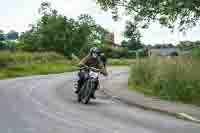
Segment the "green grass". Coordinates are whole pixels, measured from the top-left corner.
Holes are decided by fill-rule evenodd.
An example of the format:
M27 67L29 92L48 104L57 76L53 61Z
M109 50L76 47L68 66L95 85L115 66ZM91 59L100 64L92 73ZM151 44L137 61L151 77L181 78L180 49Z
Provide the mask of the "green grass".
M67 58L62 55L58 54L54 52L30 52L18 51L14 52L8 51L0 51L0 66L3 66L13 64L22 64L39 63L43 63L64 61L62 60L68 61L65 59Z
M199 105L200 95L200 73L199 69L200 65L200 59L192 58L188 58L182 57L184 58L164 58L160 59L160 58L155 59L157 58L147 60L134 65L132 65L130 73L129 81L129 85L130 89L133 89L143 93L147 95L156 96L160 97L162 99L174 101L180 101L185 103L189 103Z
M23 51L17 52L13 52L15 53L8 51L0 51L0 68L1 66L0 73L0 79L4 79L14 77L19 77L35 75L44 74L50 74L57 73L70 72L74 70L75 70L74 64L75 63L69 60L65 57L59 54L52 52L45 52L41 53L37 52L32 53L30 52L21 52Z
M108 59L108 65L115 66L125 66L130 65L135 63L135 60L133 59Z
M14 77L21 77L34 75L45 74L52 74L57 73L70 72L76 69L71 65L63 64L47 63L45 64L18 64L9 66L4 68L0 70L0 79L4 79Z

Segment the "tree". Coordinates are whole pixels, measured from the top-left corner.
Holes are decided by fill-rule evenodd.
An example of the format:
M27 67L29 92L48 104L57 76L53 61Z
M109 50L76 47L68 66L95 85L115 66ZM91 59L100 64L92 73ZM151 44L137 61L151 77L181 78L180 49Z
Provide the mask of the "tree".
M47 1L43 1L45 2L42 2L40 8L38 10L39 14L41 14L43 16L48 16L52 15L52 12L56 10L52 9L51 4L51 3Z
M128 41L126 40L122 40L121 45L123 48L126 48L128 44Z
M137 28L137 24L133 22L129 21L127 21L126 24L124 34L125 37L129 39L135 38L136 40L140 40L141 36L141 34L139 30Z
M39 12L41 14L41 18L38 20L36 24L32 25L30 30L24 33L20 36L20 41L24 44L24 48L28 50L32 50L36 51L41 50L50 51L54 51L62 53L69 57L73 54L77 56L83 56L88 52L89 48L97 44L99 46L102 41L103 35L105 30L99 25L97 25L92 17L87 14L82 14L76 19L68 18L65 16L59 14L56 10L52 8L50 3L46 2L43 2L40 7Z
M125 29L124 33L124 37L128 40L123 40L122 42L122 46L129 49L130 50L136 50L142 48L142 45L140 40L141 36L141 35L138 29L137 30L137 26L133 23L134 22L128 21L127 20Z
M182 31L186 30L194 26L199 22L200 16L200 1L198 0L96 0L97 4L98 4L105 10L111 9L113 13L114 16L118 16L118 11L121 9L125 9L126 14L132 17L132 18L136 23L142 27L148 27L149 24L153 21L158 21L163 25L174 30L176 21L179 25L179 30Z
M80 53L80 56L86 55L84 54L87 53L91 47L95 46L99 46L103 44L104 37L107 31L102 27L100 25L96 24L93 18L87 14L81 14L78 18L77 23L78 21L77 32L75 36L76 38L75 40L74 38L73 47L74 45L77 52L75 53Z
M139 41L134 38L132 38L127 41L124 40L122 43L124 44L122 44L124 48L128 48L128 50L132 51L137 50L143 48L143 47L140 41Z
M0 30L0 41L4 41L5 39L4 35L4 31L2 30Z
M200 57L200 48L194 48L192 51L192 56L196 57Z
M194 46L194 42L188 41L180 41L178 45L176 46L179 47L181 49L192 49Z
M166 44L168 48L175 48L175 46L173 44L169 43L170 44Z
M195 42L191 41L180 41L177 46L178 48L183 49L189 49L200 48L200 41L193 41Z

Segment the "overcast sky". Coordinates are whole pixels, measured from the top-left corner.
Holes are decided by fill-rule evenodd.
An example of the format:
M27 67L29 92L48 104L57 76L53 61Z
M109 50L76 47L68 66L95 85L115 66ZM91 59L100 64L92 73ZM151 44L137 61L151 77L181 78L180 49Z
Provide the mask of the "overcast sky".
M121 20L117 22L113 22L111 13L100 10L98 6L95 4L94 0L49 0L52 4L53 8L56 8L59 12L60 13L69 17L71 17L75 18L79 15L83 13L87 13L91 15L96 21L96 23L100 24L105 28L113 32L114 32L116 42L118 43L123 39L122 34L124 27L125 23L125 19L121 19ZM25 31L28 27L29 24L31 24L37 20L39 16L38 13L38 9L40 5L43 0L1 0L0 9L0 29L3 29L4 31L15 30L19 32ZM169 30L165 28L160 28L162 27L158 24L152 24L149 29L145 30L142 31L142 40L145 44L164 43L175 43L181 40L200 40L200 28L199 26L192 29L192 30L188 31L186 35L181 34L183 33L176 32L172 34Z

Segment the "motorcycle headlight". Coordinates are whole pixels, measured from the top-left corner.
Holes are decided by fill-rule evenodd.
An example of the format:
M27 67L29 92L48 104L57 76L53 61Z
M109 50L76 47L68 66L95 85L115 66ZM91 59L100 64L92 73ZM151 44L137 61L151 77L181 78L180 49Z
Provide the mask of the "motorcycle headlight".
M98 78L98 73L92 71L91 70L89 74L90 76L90 77L94 78Z

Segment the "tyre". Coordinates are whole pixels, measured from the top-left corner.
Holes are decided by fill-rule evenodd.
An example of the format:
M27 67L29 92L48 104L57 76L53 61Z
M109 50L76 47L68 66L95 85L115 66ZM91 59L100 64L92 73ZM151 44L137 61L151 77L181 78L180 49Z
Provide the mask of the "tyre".
M87 84L86 85L84 96L84 98L82 100L83 104L88 104L90 100L91 94L92 86L91 82L92 84L91 80L88 80Z
M77 98L78 102L81 102L84 97L85 89L87 82L86 83L85 82L79 91L77 95Z
M95 85L93 81L91 80L87 80L84 84L82 88L80 90L78 94L78 102L82 102L84 104L88 104L90 100L92 93L93 95Z
M88 104L90 100L90 97L87 97L82 100L83 104Z
M87 94L85 98L84 99L83 103L86 104L88 104L90 100L93 93L94 93L95 89L94 86L95 88L95 82L93 80L89 80L87 84L88 84L87 87L86 91L87 89L87 93L85 94Z

